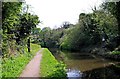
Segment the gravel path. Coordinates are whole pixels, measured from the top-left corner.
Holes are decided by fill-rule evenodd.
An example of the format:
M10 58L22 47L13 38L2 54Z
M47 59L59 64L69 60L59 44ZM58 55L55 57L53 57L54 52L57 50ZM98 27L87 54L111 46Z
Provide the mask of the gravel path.
M40 77L40 73L39 75L40 71L40 63L42 56L41 52L42 52L43 49L39 50L41 51L38 51L34 57L27 65L20 76L21 77Z

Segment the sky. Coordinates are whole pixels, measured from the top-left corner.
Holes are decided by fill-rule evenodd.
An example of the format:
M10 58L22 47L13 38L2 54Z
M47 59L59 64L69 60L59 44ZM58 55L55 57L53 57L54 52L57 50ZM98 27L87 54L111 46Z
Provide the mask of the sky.
M101 4L103 0L25 0L28 5L31 5L31 10L34 14L38 15L39 18L42 23L39 24L39 27L43 28L44 27L49 27L53 29L53 28L57 28L58 27L65 21L67 21L73 24L77 23L78 22L79 14L82 13L88 13L93 11L91 10L94 6L98 6L97 7Z

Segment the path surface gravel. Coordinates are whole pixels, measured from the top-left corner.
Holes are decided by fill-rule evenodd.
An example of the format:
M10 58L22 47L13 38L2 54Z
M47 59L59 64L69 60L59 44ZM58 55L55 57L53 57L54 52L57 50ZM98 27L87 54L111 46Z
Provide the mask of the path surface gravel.
M21 74L20 77L40 77L40 73L39 75L40 71L40 63L42 56L41 52L42 52L43 49L41 49L41 50L37 52L33 59L29 62Z

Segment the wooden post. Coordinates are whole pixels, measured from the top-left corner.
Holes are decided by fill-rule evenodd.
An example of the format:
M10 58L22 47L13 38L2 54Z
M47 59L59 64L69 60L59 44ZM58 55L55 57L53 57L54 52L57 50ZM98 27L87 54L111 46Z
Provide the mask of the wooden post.
M28 45L27 43L28 48L28 52L30 52L30 36L28 39Z

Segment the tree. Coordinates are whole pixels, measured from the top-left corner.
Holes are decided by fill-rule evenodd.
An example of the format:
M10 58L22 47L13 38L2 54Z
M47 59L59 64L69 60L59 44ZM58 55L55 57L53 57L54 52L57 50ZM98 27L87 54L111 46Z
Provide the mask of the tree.
M23 39L29 36L34 28L37 26L35 25L39 25L37 24L41 21L39 21L39 17L36 15L31 15L30 13L26 13L22 15L21 14L20 22L20 26L17 31L18 31L17 37L18 37L17 41L19 42L19 40ZM30 36L28 39L28 50L30 53Z
M20 17L19 15L20 15L22 8L22 2L2 2L2 49L3 55L5 53L9 54L7 53L10 52L8 49L12 50L10 49L15 49L15 44L14 46L15 40L14 42L16 31L17 33L18 24L19 26L20 20L19 22Z
M70 24L70 23L66 21L64 22L63 22L62 26L64 26L62 27L66 29L69 28Z
M47 47L48 46L47 43L50 39L51 28L47 27L45 27L41 30L40 34L41 40L41 44L43 47Z
M20 22L20 27L18 29L20 38L24 38L30 35L31 32L36 26L39 22L39 17L36 15L31 15L30 13L26 13L26 14L21 15Z
M3 29L2 33L3 31L2 38L2 48L3 52L9 53L7 52L15 53L10 51L17 51L21 45L22 45L24 49L24 47L21 43L20 45L21 42L27 38L28 38L28 50L30 53L30 40L29 38L31 37L29 37L31 33L32 29L34 29L39 22L39 19L37 15L32 15L34 14L29 13L26 11L27 12L22 12L23 4L22 2L3 2L2 5L2 31ZM28 11L28 6L27 9ZM25 44L26 44L25 42L24 46Z
M13 33L13 30L17 30L16 29L19 23L19 21L20 15L19 17L22 7L22 2L3 2L2 5L2 24L3 34L7 33L8 34Z
M40 28L34 28L32 31L31 35L32 37L32 42L35 43L40 44L40 39L41 41L40 36L41 38L40 34L41 30Z
M116 19L111 15L100 10L96 10L92 13L86 14L85 13L81 13L79 16L79 20L77 24L75 24L75 26L71 28L67 29L66 28L66 32L64 36L63 37L62 44L61 42L61 47L66 49L73 50L79 50L83 48L83 47L87 47L91 45L96 45L101 44L102 38L102 32L104 28L104 33L107 33L105 34L110 36L109 37L116 34L116 27L115 22L116 24Z
M120 44L120 40L119 42L120 38L120 7L119 9L120 5L120 1L116 2L105 2L102 4L102 8L108 12L109 12L113 15L114 15L117 20L117 25L118 23L117 27L118 26L117 30L118 28L118 36L117 34L115 39L118 39L116 41L119 46Z

